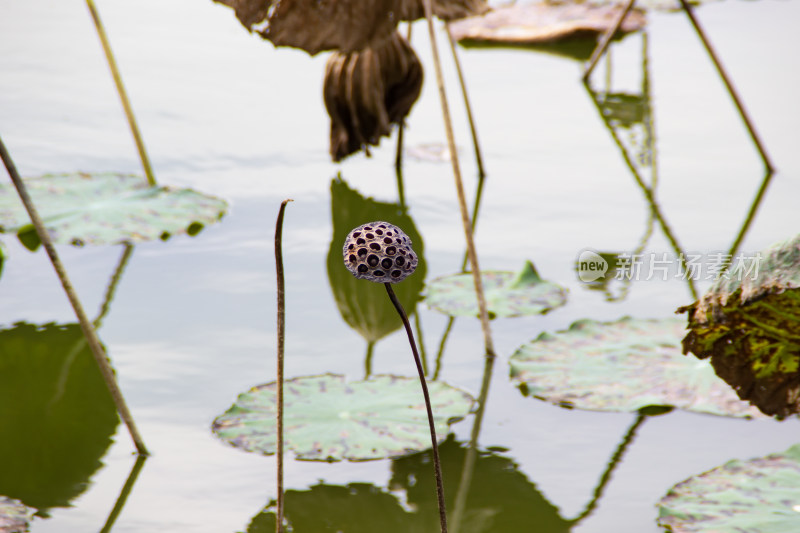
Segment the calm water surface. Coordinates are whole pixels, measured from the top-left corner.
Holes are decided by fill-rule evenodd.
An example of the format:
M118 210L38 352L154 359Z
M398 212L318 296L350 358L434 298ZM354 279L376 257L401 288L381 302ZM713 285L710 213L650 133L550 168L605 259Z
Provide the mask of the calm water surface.
M338 175L362 196L397 203L393 137L371 153L334 166L327 158L328 120L320 97L325 58L273 47L246 32L228 9L205 1L98 1L160 183L194 188L230 201L230 214L198 236L136 246L100 331L139 429L153 455L145 464L112 530L116 532L241 532L274 496L274 459L233 450L210 435L209 424L248 387L274 379L275 289L272 237L279 201L291 196L284 229L287 303L287 376L339 372L358 380L364 373L365 341L341 319L327 278L326 256L331 245L331 181ZM622 316L664 317L693 299L681 280L633 282L625 298L611 303L576 280L573 263L582 248L632 252L647 231L649 207L579 78L579 61L525 50L468 50L461 51L488 170L476 237L482 268L514 270L531 258L543 276L570 288L568 305L545 316L493 321L498 359L480 443L501 450L485 461L487 486L511 491L502 513L518 513L521 521L504 531L568 531L568 520L581 514L635 415L563 410L522 396L508 383L507 358L523 342L583 318L614 320ZM684 249L703 253L728 251L764 177L763 167L717 75L684 15L652 13L645 37L636 34L613 46L613 90L637 93L647 68L657 143L659 208ZM141 171L87 8L81 1L0 0L0 133L24 176L66 171ZM750 253L797 233L800 163L798 152L797 54L800 39L793 25L800 15L796 1L716 2L697 10L778 168L741 250ZM800 440L796 422L746 421L675 412L646 421L639 429L592 513L570 530L579 533L656 533L654 504L674 483L727 461L781 451ZM406 159L403 194L425 244L428 279L460 270L464 246L449 164ZM0 279L0 324L75 322L44 253L28 253L13 237L2 238L9 258ZM98 531L103 527L133 466L132 444L120 425L99 467L71 500L33 521L33 533ZM293 489L361 482L392 491L408 508L432 506L389 479L415 467L412 460L332 464L289 461L286 486ZM478 321L457 319L446 345L440 378L478 394L483 365ZM99 307L122 248L59 248L89 314ZM416 25L413 42L428 74L423 94L412 113L406 138L409 147L445 141L424 25ZM451 61L444 62L465 180L471 202L478 180ZM392 334L376 344L372 371L415 375L403 334ZM427 352L434 353L448 320L421 305L419 309ZM672 251L657 224L644 252ZM26 436L0 422L0 439L25 443ZM457 442L468 440L471 419L452 427ZM593 85L603 87L606 65L601 64ZM453 444L447 454L456 465L459 451Z

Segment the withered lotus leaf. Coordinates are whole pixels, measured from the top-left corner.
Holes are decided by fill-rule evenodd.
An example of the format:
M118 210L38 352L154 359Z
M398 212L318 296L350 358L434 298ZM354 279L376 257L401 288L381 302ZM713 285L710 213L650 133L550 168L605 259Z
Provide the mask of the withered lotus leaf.
M249 31L255 31L275 45L300 48L313 55L326 50L336 50L345 54L375 46L390 38L401 20L414 20L424 17L422 0L213 0L233 8L238 19ZM482 14L489 10L486 0L434 0L432 4L433 14L445 20L452 20L468 16Z
M404 119L419 96L423 79L423 72L420 62L410 45L399 33L395 32L390 39L374 47L370 47L358 52L332 54L327 63L324 84L324 101L331 119L330 140L330 153L333 160L338 161L370 145L377 146L382 136L389 136L391 124L400 124Z
M781 418L800 412L800 306L800 234L792 239L764 250L755 257L742 262L719 278L699 301L679 309L678 313L687 312L689 332L683 340L683 353L691 352L700 359L710 358L716 373L735 389L741 399L748 400L766 414Z

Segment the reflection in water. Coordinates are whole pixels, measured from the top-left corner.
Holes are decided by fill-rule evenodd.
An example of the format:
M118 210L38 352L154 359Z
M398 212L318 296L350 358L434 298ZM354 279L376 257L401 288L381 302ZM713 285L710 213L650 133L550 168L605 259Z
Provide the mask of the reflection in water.
M644 195L650 209L650 216L645 235L634 253L640 253L645 247L651 233L652 218L657 220L665 236L670 243L684 271L688 270L685 261L685 256L675 236L661 212L655 198L655 191L658 183L657 162L654 132L654 116L651 103L648 60L648 41L647 32L642 32L642 82L640 93L634 94L615 92L611 90L611 71L608 67L605 90L594 90L591 86L589 80L584 80L584 86L615 143L618 147L625 163ZM697 300L697 293L692 276L685 276L692 298ZM626 289L620 293L621 299L628 293ZM649 182L643 177L649 173L650 177Z
M20 322L0 331L0 473L0 494L11 496L36 509L39 516L48 516L48 510L54 507L66 507L89 486L90 478L102 465L101 459L110 445L119 420L112 398L78 324L48 324L41 326ZM133 245L125 244L119 262L109 282L98 315L93 321L95 327L99 328L110 307L115 291L133 251ZM131 472L102 530L110 531L126 500L144 463L145 457L140 455L136 459Z
M78 324L40 326L19 322L11 328L0 330L0 473L0 493L20 500L45 517L51 507L64 507L87 488L90 478L101 465L100 460L110 445L119 420L113 401Z
M400 302L410 315L416 313L416 306L420 299L427 270L424 255L424 243L412 219L401 205L380 202L363 196L353 189L339 176L331 182L331 209L333 221L333 234L327 260L328 277L335 300L343 320L367 341L366 375L371 374L371 358L375 343L382 338L402 327L402 323L390 301L386 296L384 287L376 283L365 283L356 279L342 264L342 248L346 237L353 227L376 220L383 220L398 226L410 237L419 260L415 274L402 282L395 285L394 290ZM423 362L427 368L424 349L420 340Z
M286 515L294 533L345 532L422 533L439 531L438 514L433 480L430 474L430 455L427 451L392 460L392 476L389 486L390 492L370 484L354 483L344 486L319 484L302 491L292 490L285 492ZM468 498L468 508L462 532L529 532L532 524L536 524L536 531L543 533L567 532L570 523L559 516L557 508L548 502L510 459L490 452L480 451L476 460L474 479ZM466 448L450 436L440 447L445 486L455 487L460 481ZM267 533L275 530L275 516L272 503L251 520L246 533ZM450 491L447 510L452 511L454 491ZM396 493L405 493L402 504Z

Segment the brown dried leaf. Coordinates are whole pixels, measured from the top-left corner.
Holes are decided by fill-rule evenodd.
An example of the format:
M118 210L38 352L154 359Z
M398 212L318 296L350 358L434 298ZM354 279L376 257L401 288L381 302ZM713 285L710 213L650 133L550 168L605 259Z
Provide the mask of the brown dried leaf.
M377 146L381 136L389 136L391 124L400 124L407 115L420 93L423 77L422 67L412 48L400 34L395 32L390 39L378 46L347 54L336 52L327 61L324 85L324 98L326 107L331 118L330 151L333 160L338 161L369 145Z
M464 41L521 45L545 44L572 38L589 37L595 38L610 29L624 7L617 5L561 4L540 3L536 4L517 4L505 6L495 9L482 16L474 16L453 23L450 27L452 37L458 41ZM643 11L634 9L627 15L619 31L625 33L641 30L645 26L646 20Z
M302 49L313 55L325 50L335 50L345 53L357 51L376 46L390 38L400 20L415 20L425 16L421 0L255 0L213 0L234 9L237 17L248 30L257 32L276 46L288 46ZM486 0L433 0L433 14L445 20L450 20L484 13L489 10Z

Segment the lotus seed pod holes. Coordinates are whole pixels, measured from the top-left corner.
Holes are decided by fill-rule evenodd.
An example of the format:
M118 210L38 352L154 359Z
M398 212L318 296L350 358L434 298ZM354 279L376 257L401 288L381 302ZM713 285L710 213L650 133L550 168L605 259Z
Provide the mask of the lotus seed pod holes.
M347 236L343 249L344 262L349 271L357 278L382 283L395 283L401 281L414 272L418 263L418 259L411 246L411 240L405 233L396 226L386 222L378 221L362 225L352 230Z

